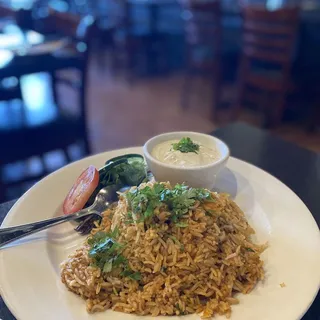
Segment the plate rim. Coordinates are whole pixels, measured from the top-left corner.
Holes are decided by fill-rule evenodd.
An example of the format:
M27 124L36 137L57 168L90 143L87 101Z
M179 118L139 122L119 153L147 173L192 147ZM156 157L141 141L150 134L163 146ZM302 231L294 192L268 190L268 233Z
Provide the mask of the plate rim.
M109 150L85 157L70 163L54 171L36 183L19 198L10 209L4 218L0 226L0 228L10 226L8 223L12 214L21 203L28 197L30 192L36 187L39 188L40 184L49 179L54 175L59 174L60 171L68 170L68 168L74 165L83 161L88 161L93 158L100 157L104 154L112 152L122 152L129 153L134 150L140 149L140 153L143 154L142 149L144 148L141 146L135 146L129 147ZM308 207L300 197L292 189L279 179L270 173L256 165L250 163L246 161L233 156L229 156L231 160L243 163L254 169L260 170L270 178L280 185L285 188L293 194L301 203L307 210L309 212L304 212L303 214L308 216L311 221L312 218L312 223L318 228L319 232L319 241L320 239L320 232L319 227L314 217ZM18 317L17 312L15 312L15 308L10 304L9 298L6 292L2 286L3 278L3 273L0 272L0 295L4 302L7 307L16 319L23 319ZM319 273L318 290L314 294L309 304L300 315L299 318L300 319L304 316L309 309L313 303L317 295L320 290L320 271ZM0 248L0 262L2 262L3 258L2 250ZM320 249L320 240L318 243Z

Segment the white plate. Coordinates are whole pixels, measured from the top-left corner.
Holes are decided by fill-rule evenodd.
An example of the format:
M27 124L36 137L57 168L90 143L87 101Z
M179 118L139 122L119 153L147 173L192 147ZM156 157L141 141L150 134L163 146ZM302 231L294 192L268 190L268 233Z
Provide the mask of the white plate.
M269 247L263 255L266 273L266 280L258 285L250 295L239 295L240 304L233 307L232 320L293 320L301 318L312 302L318 290L320 282L320 237L319 230L310 212L300 199L285 185L267 173L249 164L236 159L231 158L218 179L217 186L219 190L229 192L235 200L245 212L249 221L256 230L256 240L260 242L269 241ZM93 319L130 320L141 319L145 320L156 319L151 317L140 317L112 311L88 315L85 310L85 302L77 296L69 292L60 281L59 270L59 263L67 257L85 239L72 231L72 224L66 223L23 240L24 243L0 250L0 279L1 293L5 302L15 316L21 320ZM17 202L5 219L2 226L11 226L48 218L61 213L61 203L74 181L85 167L91 164L100 167L109 158L127 153L142 153L142 148L130 148L100 154L71 164L52 174L37 184ZM180 317L170 317L170 319L201 319L196 315ZM280 287L280 283L285 283L285 288ZM169 320L168 316L158 318ZM225 319L223 316L214 319Z

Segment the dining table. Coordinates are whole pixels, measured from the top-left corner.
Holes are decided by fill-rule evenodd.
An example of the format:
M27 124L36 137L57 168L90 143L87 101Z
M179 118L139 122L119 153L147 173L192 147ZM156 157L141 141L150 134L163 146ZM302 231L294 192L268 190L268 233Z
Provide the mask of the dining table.
M295 192L302 200L310 210L319 228L320 225L320 204L319 197L320 175L320 154L308 150L283 140L265 130L254 127L241 122L235 122L212 132L211 134L221 139L227 143L231 151L231 156L250 163L268 172L280 180ZM303 320L320 320L320 296L319 292L309 309L303 317ZM15 319L0 296L0 320L11 320ZM17 200L0 204L0 223L1 223ZM290 309L290 300L288 303L285 307Z
M71 67L78 63L73 52L68 49L71 41L69 38L56 34L44 34L39 31L28 29L22 29L15 21L5 20L0 25L0 80L11 77L20 77L24 75L43 72L52 72L56 70Z

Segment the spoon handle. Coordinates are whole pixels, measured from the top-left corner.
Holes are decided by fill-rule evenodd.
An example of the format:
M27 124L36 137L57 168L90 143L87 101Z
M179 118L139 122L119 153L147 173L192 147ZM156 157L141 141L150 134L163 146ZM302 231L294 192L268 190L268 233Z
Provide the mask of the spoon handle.
M95 212L90 210L92 208L87 208L76 213L57 217L37 222L11 227L4 228L0 228L0 248L3 246L16 240L35 233L68 221L76 220L76 219L90 215L95 214Z

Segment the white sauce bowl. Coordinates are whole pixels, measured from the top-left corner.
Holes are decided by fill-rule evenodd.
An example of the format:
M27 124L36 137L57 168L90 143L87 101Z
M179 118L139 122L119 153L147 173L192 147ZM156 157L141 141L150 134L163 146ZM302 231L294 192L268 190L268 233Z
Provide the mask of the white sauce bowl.
M228 146L218 138L205 134L193 132L172 132L158 135L152 138L146 142L143 148L144 155L148 166L157 181L168 181L173 185L177 183L184 183L189 186L194 187L200 187L209 189L213 188L217 175L219 172L225 165L229 157L230 153ZM220 156L218 160L208 164L190 167L181 167L165 163L158 160L151 154L155 146L163 142L170 140L179 140L184 137L189 137L194 141L211 148L217 148L220 154Z

